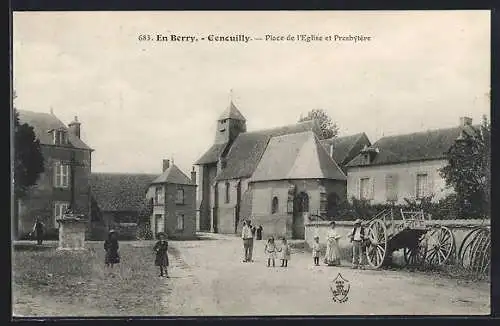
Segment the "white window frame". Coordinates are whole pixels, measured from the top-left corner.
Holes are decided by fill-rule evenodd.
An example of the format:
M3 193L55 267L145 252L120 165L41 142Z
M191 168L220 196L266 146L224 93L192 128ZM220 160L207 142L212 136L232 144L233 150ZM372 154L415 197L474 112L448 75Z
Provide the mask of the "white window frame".
M54 145L58 145L67 144L67 132L64 130L59 130L55 129L54 131L53 129L53 141Z
M361 177L359 181L360 186L359 187L359 196L360 200L370 200L371 198L371 188L370 190L371 184L371 178L369 177ZM364 191L364 186L363 188L364 182L365 180L366 182L366 191Z
M178 204L183 205L185 202L185 192L183 188L179 187L176 191L176 204ZM178 195L181 194L181 196Z
M427 173L419 173L416 175L415 188L415 195L416 199L422 199L427 197L430 195L429 182L429 174ZM421 177L424 177L425 182L421 184Z
M56 161L54 164L54 187L57 188L68 188L69 186L70 174L70 165L66 164L64 164L60 161Z
M54 208L53 212L54 218L54 225L57 226L57 219L58 219L62 218L64 214L69 207L69 202L60 201L56 201L55 203L54 201Z
M184 229L184 214L177 214L176 226L176 230L181 231L185 230Z
M154 204L157 205L163 205L165 197L164 196L164 187L162 186L156 186L155 189L154 200Z

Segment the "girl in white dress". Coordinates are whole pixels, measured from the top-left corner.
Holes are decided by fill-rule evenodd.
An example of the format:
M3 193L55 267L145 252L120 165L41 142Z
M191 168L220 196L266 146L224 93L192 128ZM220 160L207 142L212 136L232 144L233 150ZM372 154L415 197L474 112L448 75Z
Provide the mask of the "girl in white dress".
M331 229L329 231L327 235L327 245L325 257L324 262L329 266L340 266L340 255L338 243L338 240L340 237L336 231L335 226L335 222L332 221L331 225Z
M275 261L278 249L275 244L274 239L273 237L270 237L265 247L265 254L266 254L268 258L268 263L267 265L269 268L272 261L272 266L275 267Z

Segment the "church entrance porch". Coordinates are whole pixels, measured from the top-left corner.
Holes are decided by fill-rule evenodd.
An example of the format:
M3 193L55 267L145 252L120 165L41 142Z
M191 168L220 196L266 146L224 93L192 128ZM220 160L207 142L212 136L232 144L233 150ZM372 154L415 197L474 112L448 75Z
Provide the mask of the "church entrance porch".
M293 239L304 239L305 234L304 219L304 215L309 212L309 195L305 192L299 192L294 198L293 218L292 235Z

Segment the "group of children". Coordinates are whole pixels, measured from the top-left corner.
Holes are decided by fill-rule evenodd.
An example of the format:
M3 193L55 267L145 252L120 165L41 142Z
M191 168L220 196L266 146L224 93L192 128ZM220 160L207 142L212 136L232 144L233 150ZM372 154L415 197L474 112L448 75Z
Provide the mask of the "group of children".
M291 252L290 247L286 239L287 238L282 238L282 244L279 248L275 243L274 237L270 237L265 247L265 253L267 256L267 267L270 267L272 262L272 266L275 267L275 261L277 258L277 254L280 253L281 267L288 267L288 260L290 260Z

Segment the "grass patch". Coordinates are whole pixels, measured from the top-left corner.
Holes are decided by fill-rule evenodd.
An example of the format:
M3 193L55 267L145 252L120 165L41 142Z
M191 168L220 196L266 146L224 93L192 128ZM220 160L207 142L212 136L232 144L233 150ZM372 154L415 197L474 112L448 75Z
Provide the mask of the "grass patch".
M24 246L14 248L13 255L13 293L27 293L61 303L90 307L94 310L98 308L102 315L160 315L168 313L162 305L162 297L168 293L168 280L158 279L158 272L154 264L154 258L151 245L146 247L135 247L126 243L121 243L120 250L122 262L111 269L106 269L104 265L104 251L101 242L87 244L89 250L76 252L58 251L53 248L44 248L44 250L26 250Z

